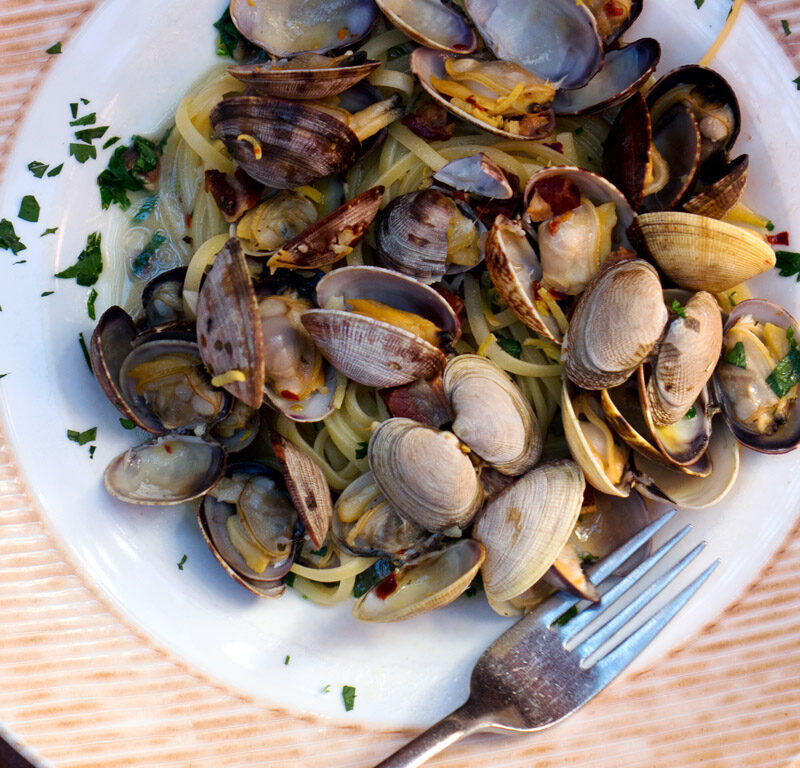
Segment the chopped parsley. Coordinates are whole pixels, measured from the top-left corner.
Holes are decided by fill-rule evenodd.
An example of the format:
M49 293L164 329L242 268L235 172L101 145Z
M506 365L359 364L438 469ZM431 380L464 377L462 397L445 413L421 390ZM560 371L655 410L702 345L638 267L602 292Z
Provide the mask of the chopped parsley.
M508 354L520 360L522 351L522 345L515 339L500 335L496 335L496 340L499 346Z
M97 427L93 427L81 432L68 429L67 432L67 436L69 440L75 442L81 446L92 441L96 440Z
M62 54L62 44L60 41L50 46L47 50L46 48L46 53L51 55L58 54Z
M94 454L96 450L96 445L90 445L88 450L89 454L89 458L92 459L94 458Z
M288 665L290 661L291 656L287 654L284 659L284 665Z
M417 46L413 41L409 41L392 47L387 51L387 59L390 60L396 59L409 54L413 52Z
M330 684L326 684L321 690L322 693L326 693L330 692L331 687Z
M353 686L345 685L342 688L342 697L346 711L351 711L354 707L354 703L356 695L356 690Z
M79 104L76 102L74 102L69 104L71 114L73 119L77 117L77 113L79 108Z
M577 606L573 606L562 614L556 619L554 620L553 624L559 626L563 626L578 615L578 610Z
M96 289L92 288L89 295L87 299L87 313L90 319L94 320L96 319L95 304L98 294Z
M121 140L119 136L115 136L108 139L103 143L102 148L106 149Z
M66 279L75 278L78 284L85 287L90 287L96 283L103 268L101 249L101 235L98 231L88 236L86 247L78 256L75 264L60 272L55 274L56 277Z
M670 306L671 311L675 313L681 317L685 319L686 315L685 308L681 305L677 299L674 299Z
M13 224L5 218L0 221L0 248L12 251L15 255L26 248L15 232Z
M766 381L777 397L782 398L800 381L800 352L796 347L792 347L789 352L776 366L771 373L767 376Z
M0 379L1 379L9 375L9 373L5 372L7 373L4 373L0 374Z
M143 277L150 271L151 263L155 255L158 248L166 242L168 238L164 232L160 230L156 230L141 252L135 257L132 263L132 270L135 275L139 277Z
M356 576L355 583L353 589L353 597L357 598L360 597L376 584L391 573L394 569L390 561L386 558L381 558L368 568Z
M75 137L80 141L88 143L100 138L105 134L108 129L108 126L98 126L96 127L83 129L75 132Z
M97 156L97 151L94 145L82 143L70 143L69 148L69 154L74 157L79 163L83 164L90 159L95 159Z
M791 29L788 20L782 18L781 22L782 28L785 35L785 36L789 36L791 33Z
M725 358L725 361L732 365L736 366L743 369L747 368L745 351L743 342L739 340L728 353Z
M134 135L129 146L117 147L109 161L108 166L96 179L100 189L102 208L106 209L113 204L117 204L126 211L132 204L126 192L144 189L143 178L158 167L159 155L156 145L148 139ZM136 156L131 165L129 165L133 156Z
M158 202L158 195L149 196L141 205L131 219L136 222L141 222L146 220L153 212Z
M40 207L38 202L33 195L25 195L21 201L18 216L20 219L31 222L38 222L40 213Z
M580 560L582 565L590 564L598 560L600 557L589 552L583 552L580 556Z
M768 220L766 226L765 224L765 229L769 232L770 232L774 231L775 227L774 223L770 220Z
M70 127L93 125L96 123L96 113L92 112L85 115L79 118L77 118L69 122Z
M794 330L791 326L786 329L786 333L785 335L787 340L789 344L791 349L796 349L798 346L797 340L794 338L795 336Z
M732 308L736 306L737 302L734 298L738 292L734 290L729 293L727 298Z
M366 458L368 451L368 442L365 441L358 443L355 453L355 457L357 460Z
M800 76L799 76L791 81L794 83L795 83L797 90L800 90Z
M81 331L78 336L79 344L81 348L85 361L91 373L92 369L90 356L88 348L84 337Z
M42 237L53 234L58 230L58 227L51 227L53 228L49 228L45 229L45 231L41 233L40 237Z
M54 177L59 175L63 168L63 162L57 166L53 168L47 173L47 177Z
M232 21L229 7L226 8L222 15L212 26L219 32L216 47L216 55L223 57L228 57L233 58L235 50L239 44L243 42L243 37Z
M37 161L33 161L26 166L36 178L42 178L50 165L48 164Z
M684 418L690 419L695 418L696 414L697 414L697 410L695 406L692 406L686 413Z
M42 298L43 297L46 297L52 295L53 295L54 291L50 290L51 291L45 291L40 294Z
M181 560L177 563L177 567L181 570L183 570L188 558L186 554L184 554Z
M119 421L122 427L127 430L132 430L137 426L133 420L127 418L121 417Z
M783 277L795 276L800 283L800 253L780 250L776 252L776 263L775 267L779 270L779 275Z
M694 0L695 4L698 9L700 9L704 3L704 0Z

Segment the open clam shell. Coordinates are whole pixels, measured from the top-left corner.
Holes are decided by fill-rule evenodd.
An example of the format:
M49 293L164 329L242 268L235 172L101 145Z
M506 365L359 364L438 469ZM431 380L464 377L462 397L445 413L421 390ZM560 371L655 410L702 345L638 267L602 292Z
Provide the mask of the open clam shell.
M511 600L532 586L550 567L566 544L578 518L582 503L585 483L582 471L574 461L559 460L544 464L526 473L489 503L475 526L474 535L486 548L486 558L482 570L484 588L488 596L495 601Z
M602 0L586 0L586 5L595 17L599 33L606 49L610 48L641 14L643 7L643 0Z
M734 207L739 201L743 193L748 175L749 159L748 155L741 155L729 163L725 163L723 169L715 169L711 176L710 183L707 182L705 169L701 169L698 181L701 186L700 190L693 190L692 196L682 204L682 209L689 213L693 213L718 219L724 218Z
M791 380L789 371L800 362L800 356L790 342L800 339L800 326L787 310L777 304L761 299L749 299L736 305L723 326L726 336L725 355L718 365L714 375L714 388L726 422L736 439L745 446L763 453L783 453L795 449L800 442L800 405L796 397L790 400L797 387L788 387ZM732 329L742 321L749 322L754 321L763 328L769 323L776 327L778 338L765 344L753 341L752 346L743 344L738 366L729 361ZM774 414L766 423L768 435L757 429L755 417L761 411ZM775 376L774 371L781 371L781 359L787 376L787 383L779 378L771 384L767 376ZM759 358L760 348L770 346L770 363L762 362ZM775 389L786 390L785 400L779 399ZM779 363L770 371L774 361ZM775 418L780 409L780 419Z
M130 448L111 461L104 472L104 483L110 494L126 502L143 505L166 505L177 504L200 497L213 487L224 474L226 465L226 451L220 444L197 436L177 433L169 433L152 438L137 446Z
M433 180L457 190L464 191L470 194L495 200L506 200L514 197L514 190L503 169L482 152L453 160L433 174Z
M660 58L660 46L657 41L651 38L644 38L606 53L603 67L587 84L580 88L569 90L562 89L557 93L553 106L557 115L580 115L598 112L619 104L640 88L652 74L657 66Z
M92 372L105 395L126 418L133 418L132 408L119 389L119 374L125 359L130 352L137 334L137 329L132 319L121 307L111 306L103 313L94 329L89 346L89 352Z
M244 37L277 58L285 57L308 51L322 52L350 47L368 35L378 16L378 10L372 0L324 0L312 3L292 0L233 0L230 4L230 15L234 24Z
M452 308L437 292L410 277L378 267L344 267L328 274L317 284L317 298L320 308L303 313L302 322L316 344L331 364L349 378L369 386L386 387L403 385L420 378L428 378L444 368L445 358L442 350L410 331L384 321L356 314L345 309L326 309L340 300L369 299L403 311L410 312L432 322L448 340L458 339L460 327Z
M489 48L500 59L512 61L563 88L577 88L586 84L600 69L603 63L603 48L594 16L586 7L571 0L530 0L524 4L511 0L466 0L466 10Z
M452 602L468 588L484 561L485 553L483 545L470 539L463 539L446 546L441 550L424 555L406 566L391 573L358 599L353 607L353 616L358 620L383 622L404 620L441 607Z
M451 429L455 435L485 461L504 474L517 475L529 470L542 456L542 435L532 408L512 380L496 365L482 356L474 355L459 355L449 362L443 374L443 387L454 417Z
M439 0L376 0L376 4L391 23L412 39L426 47L456 53L469 53L475 50L478 41L474 31L463 16L454 8Z
M239 374L222 384L223 388L256 410L262 403L265 378L264 353L260 319L255 294L241 247L237 239L231 238L215 258L214 262L201 287L196 308L198 345L201 357L214 376L222 376L234 372Z
M684 212L666 211L640 214L628 230L628 235L637 251L651 258L666 275L680 287L694 291L723 292L774 267L776 258L773 250L763 238L748 230L722 221Z
M468 526L483 503L483 491L471 461L463 451L457 437L449 432L436 430L405 418L391 418L381 423L370 439L368 450L369 463L375 479L382 492L402 516L433 532L443 532L456 528L462 530Z
M186 274L186 267L178 267L161 273L149 281L142 292L142 304L148 326L152 328L161 326L167 323L175 323L183 321L185 317L182 294L183 286Z

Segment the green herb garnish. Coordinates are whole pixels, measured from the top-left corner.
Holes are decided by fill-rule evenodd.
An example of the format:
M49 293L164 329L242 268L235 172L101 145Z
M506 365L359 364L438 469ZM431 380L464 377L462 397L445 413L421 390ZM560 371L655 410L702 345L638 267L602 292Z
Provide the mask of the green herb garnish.
M93 427L81 432L68 429L67 432L67 436L69 440L77 443L81 446L96 439L97 427Z
M357 598L360 597L376 584L391 573L395 569L387 558L381 558L368 568L356 576L355 583L353 589L353 597Z
M90 445L88 450L90 459L93 459L96 450L96 446L94 445Z
M782 398L800 381L800 351L796 348L791 348L789 352L776 366L771 373L767 376L766 381L777 397Z
M578 615L578 610L577 606L573 606L558 617L553 623L554 625L563 626L567 624L571 620Z
M236 47L244 41L243 37L232 21L229 7L227 7L220 18L212 25L219 33L216 46L216 54L219 56L233 58Z
M10 374L6 372L7 373L4 373L0 374L0 379L4 378Z
M734 297L737 293L737 291L731 291L728 295L728 300L732 307L736 306L737 302L734 298Z
M797 90L800 90L800 76L799 76L791 81L794 83L795 83Z
M82 332L80 332L78 336L79 344L81 348L87 366L92 373L92 369L90 356L89 351Z
M42 178L47 170L49 166L49 164L42 163L38 161L33 161L26 166L36 178Z
M798 282L800 282L800 253L796 252L782 251L776 251L776 262L775 266L779 271L779 275L784 277L793 276L797 277Z
M790 348L795 349L799 346L795 337L794 329L791 326L786 329L786 338L789 344Z
M97 156L97 151L94 145L82 143L70 143L69 148L69 154L74 157L79 163L83 164L90 159L95 159Z
M355 459L359 460L365 458L368 452L368 442L360 442L357 446L355 453Z
M686 413L684 418L690 419L695 418L696 414L697 414L697 410L695 406L692 406Z
M496 335L496 340L499 346L508 354L520 360L522 351L522 346L520 342L515 339L506 337L501 335Z
M94 125L96 122L96 113L92 112L79 118L77 118L69 122L69 125L72 127L84 126L89 125Z
M145 200L133 216L132 220L136 222L141 222L146 220L153 212L158 202L158 195L153 195Z
M50 290L51 291L45 291L40 294L41 297L46 297L52 295L53 295L54 291Z
M133 430L136 426L135 422L131 419L120 417L119 421L122 427L127 430Z
M167 237L165 233L159 230L156 230L149 241L144 248L134 259L131 267L134 274L140 277L144 276L149 270L151 262L155 255L157 249L167 241Z
M15 255L26 248L15 232L13 224L7 218L0 220L0 248L12 251Z
M695 4L698 9L700 9L704 3L704 0L694 0Z
M184 554L181 560L177 563L177 567L181 570L183 570L188 558L186 554Z
M31 222L38 222L40 213L40 207L38 202L33 195L25 195L21 201L18 216L20 219Z
M766 223L765 229L769 232L770 232L774 231L775 227L774 223L770 220Z
M781 22L782 28L785 35L785 36L789 36L791 33L791 29L788 20L782 18Z
M322 693L326 693L330 692L331 687L330 684L326 684L321 690Z
M53 55L54 54L62 54L62 44L60 41L50 46L47 50L46 48L46 53Z
M588 552L583 552L580 556L580 560L582 565L590 564L598 560L599 558L598 556Z
M131 203L126 192L144 189L143 178L157 167L159 159L156 145L148 139L134 135L129 146L118 146L109 161L108 166L98 177L97 182L100 189L102 208L106 209L112 204L118 204L123 210L127 210Z
M53 234L58 230L58 227L51 227L53 228L49 228L45 229L45 231L41 233L40 237L42 237Z
M728 353L725 358L725 361L733 365L743 369L747 368L745 351L743 342L739 340Z
M71 114L73 119L77 117L78 107L79 109L79 104L76 102L69 104Z
M675 313L681 317L685 319L686 315L685 309L680 303L677 299L674 299L670 306L671 311Z
M290 661L291 656L287 654L284 659L284 665L288 665Z
M66 279L75 278L78 284L88 288L96 283L103 268L101 249L101 235L98 231L88 236L86 247L78 256L75 264L60 272L55 274L56 277Z
M75 137L80 141L88 143L100 138L105 134L108 129L108 126L98 126L96 127L83 129L75 132Z
M108 139L103 143L102 148L106 149L121 140L119 136L115 136Z
M63 168L63 162L57 166L53 168L47 173L47 177L54 177L59 175Z
M94 320L96 319L95 306L95 302L98 296L97 290L93 288L90 293L87 299L87 312L90 319Z
M342 697L346 711L351 711L354 707L354 703L356 695L356 690L353 686L345 685L342 688Z

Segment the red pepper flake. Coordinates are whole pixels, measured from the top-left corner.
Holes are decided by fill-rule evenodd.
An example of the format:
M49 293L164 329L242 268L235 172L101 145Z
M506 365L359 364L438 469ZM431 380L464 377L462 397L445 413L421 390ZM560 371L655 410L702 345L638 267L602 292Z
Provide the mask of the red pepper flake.
M189 213L185 213L184 216L185 227L187 230L191 228L192 224L192 215Z
M349 31L347 27L343 27L338 30L337 35L337 39L339 40L343 40L349 35Z
M167 444L164 445L164 450L169 454L171 454L173 451L171 445Z
M397 583L395 573L391 573L375 586L375 594L379 599L384 600L397 590Z
M623 5L618 5L612 0L607 0L604 6L604 10L605 14L609 17L615 17L624 15L626 11Z
M280 392L280 396L286 399L295 401L299 401L300 397L295 393L288 390L283 390Z
M783 231L773 235L767 235L766 240L772 245L789 246L789 236L788 231Z
M550 235L554 237L557 233L563 221L560 217L551 219L547 223L547 229Z
M564 153L564 149L563 144L559 141L555 141L557 142L545 143L545 146L549 147L562 154Z

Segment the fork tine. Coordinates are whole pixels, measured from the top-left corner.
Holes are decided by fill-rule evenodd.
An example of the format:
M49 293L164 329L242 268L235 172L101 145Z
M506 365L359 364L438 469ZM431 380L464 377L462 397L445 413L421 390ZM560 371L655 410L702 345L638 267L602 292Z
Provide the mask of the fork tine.
M720 560L715 560L710 566L643 625L618 645L591 668L598 690L607 684L626 668L691 598L699 589L719 564Z
M629 604L576 648L575 651L584 659L599 649L615 632L623 627L671 583L702 550L705 546L705 542L701 542L669 570L651 584Z
M670 510L636 534L616 550L592 565L587 570L587 575L595 585L599 584L609 576L633 554L660 530L676 514L676 510ZM549 625L563 614L567 610L579 602L580 598L562 592L558 592L535 609L528 615L536 618L545 625Z
M582 611L558 631L565 643L581 631L615 604L619 598L623 595L632 587L664 557L691 530L691 525L687 525L667 542L636 567L603 595L600 601Z

